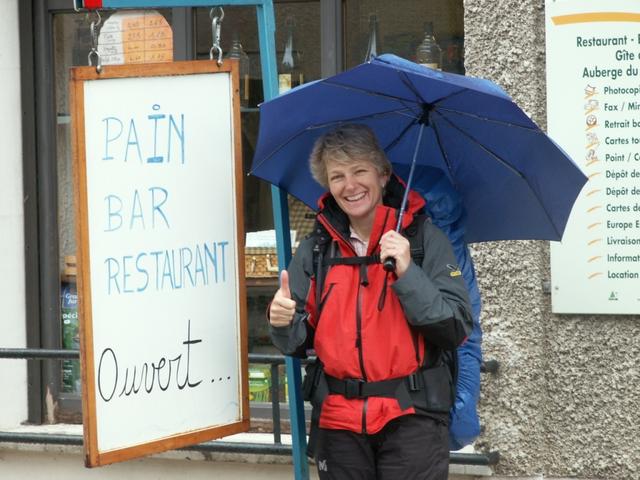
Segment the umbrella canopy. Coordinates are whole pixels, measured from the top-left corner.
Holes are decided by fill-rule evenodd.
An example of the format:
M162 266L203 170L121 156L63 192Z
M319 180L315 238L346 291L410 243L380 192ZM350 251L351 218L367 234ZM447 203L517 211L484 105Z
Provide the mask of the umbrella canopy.
M260 106L260 130L251 173L283 189L313 208L324 190L311 176L307 162L315 140L321 135L344 123L366 124L374 130L396 173L402 176L408 173L419 135L420 125L425 125L419 146L415 182L417 189L426 191L436 172L445 176L460 195L466 216L466 241L471 242L516 239L537 239L560 240L574 202L586 180L577 166L515 103L504 91L490 81L432 70L392 55L382 55L369 62L332 77L301 86Z

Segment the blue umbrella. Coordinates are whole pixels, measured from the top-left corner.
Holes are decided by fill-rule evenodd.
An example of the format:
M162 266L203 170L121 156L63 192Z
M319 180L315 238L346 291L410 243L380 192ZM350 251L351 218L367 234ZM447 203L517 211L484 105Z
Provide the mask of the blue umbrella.
M416 187L424 191L434 171L443 174L460 195L466 216L466 242L517 239L560 240L574 202L587 179L574 163L515 103L501 88L489 81L432 70L392 55L383 55L343 73L299 87L260 106L260 130L251 173L283 189L315 209L317 200L325 190L311 178L307 161L315 140L321 135L345 123L361 123L372 127L395 170L411 185L415 164Z

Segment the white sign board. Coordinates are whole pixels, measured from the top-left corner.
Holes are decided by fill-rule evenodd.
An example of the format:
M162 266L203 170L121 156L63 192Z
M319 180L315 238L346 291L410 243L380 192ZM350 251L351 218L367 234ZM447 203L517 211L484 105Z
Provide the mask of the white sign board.
M552 242L551 249L552 301L554 313L640 314L640 14L637 1L546 0L546 17L548 132L575 160L589 179L573 209L562 243Z
M213 61L150 65L105 67L99 76L93 68L85 67L72 70L74 109L80 280L81 342L83 369L83 399L87 463L92 467L248 430L248 400L246 376L246 335L240 157L237 82L229 61L219 69Z

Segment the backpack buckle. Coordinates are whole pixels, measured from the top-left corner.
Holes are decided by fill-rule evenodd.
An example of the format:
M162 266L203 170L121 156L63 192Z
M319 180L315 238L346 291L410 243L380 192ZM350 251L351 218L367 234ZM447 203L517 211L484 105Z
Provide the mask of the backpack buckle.
M416 392L420 390L420 387L417 373L413 373L407 377L408 385L410 391L412 392Z
M344 397L348 399L362 398L363 386L366 383L360 379L344 379Z

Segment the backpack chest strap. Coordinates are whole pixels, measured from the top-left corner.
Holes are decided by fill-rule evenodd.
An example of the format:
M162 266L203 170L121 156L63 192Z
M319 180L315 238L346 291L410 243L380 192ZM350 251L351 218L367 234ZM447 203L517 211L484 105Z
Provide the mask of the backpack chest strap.
M361 285L365 286L369 285L367 270L367 265L380 264L380 256L376 254L377 255L366 256L344 257L331 257L323 259L323 265L325 270L334 265L346 265L359 266L360 282Z
M377 255L365 256L343 257L339 257L325 258L323 262L324 266L343 265L368 265L380 263L380 256L376 254Z

